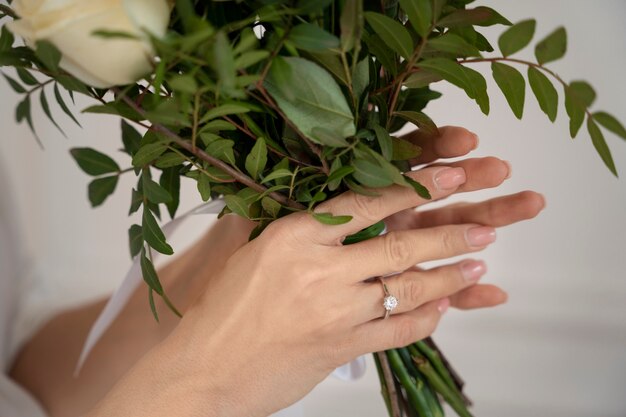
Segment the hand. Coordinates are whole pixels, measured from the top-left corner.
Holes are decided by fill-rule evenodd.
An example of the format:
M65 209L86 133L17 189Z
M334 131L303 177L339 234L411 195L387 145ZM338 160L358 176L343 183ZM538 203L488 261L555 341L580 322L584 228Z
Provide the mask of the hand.
M531 191L524 191L519 193L501 197L478 203L456 203L441 208L423 211L417 211L411 208L398 212L385 219L388 231L424 228L454 224L475 223L499 228L523 220L534 218L545 206L545 201L542 195ZM423 150L422 154L411 162L414 167L427 164L439 163L440 158L454 158L466 155L478 147L478 137L466 129L454 126L447 126L439 129L441 136L427 136L416 130L402 137L420 146ZM452 306L462 309L471 309L495 306L506 302L508 296L503 290L496 286L488 284L475 284L460 291L450 297ZM494 173L494 175L470 178L473 183L465 183L457 192L498 186L504 180L511 176L511 166L493 157L473 161L477 163L492 165L491 169L483 171ZM424 270L418 267L412 267L416 277ZM450 162L449 166L459 166Z
M367 278L405 270L418 263L479 251L496 239L493 227L468 223L400 230L354 245L342 246L341 241L346 236L401 211L428 203L406 187L393 186L378 190L382 196L374 198L347 192L320 205L315 211L354 216L348 224L333 226L322 225L307 213L296 213L274 222L256 239L239 248L209 282L196 303L190 307L181 323L165 342L142 359L109 396L119 401L103 401L101 414L162 415L266 416L298 400L338 366L364 353L402 346L430 335L450 302L448 297L474 284L482 272L480 268L464 268L466 263L451 264L424 272L418 280L411 270L388 280L390 291L400 299L400 306L388 320L381 320L383 291L379 282L363 282ZM428 187L436 201L458 191L468 191L480 188L481 178L504 178L503 162L488 158L455 163L455 167L437 166L406 174ZM146 375L157 394L146 398L136 395L120 410L121 399L146 384Z

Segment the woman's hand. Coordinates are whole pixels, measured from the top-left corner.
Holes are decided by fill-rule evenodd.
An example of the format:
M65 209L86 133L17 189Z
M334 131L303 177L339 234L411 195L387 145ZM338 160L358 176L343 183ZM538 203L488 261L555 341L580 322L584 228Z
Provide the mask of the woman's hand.
M266 416L298 400L338 366L364 353L402 346L430 335L450 302L448 297L474 285L484 272L483 263L468 260L422 272L408 271L387 279L387 285L401 303L389 320L381 320L383 293L380 282L363 282L368 278L406 270L418 263L480 251L495 240L495 228L473 223L438 225L417 229L394 230L383 236L349 246L341 246L342 238L382 219L429 202L417 196L411 188L393 186L378 190L380 197L370 197L347 192L318 206L315 211L354 216L348 224L332 226L320 224L309 213L297 213L274 222L256 239L237 250L210 281L196 303L187 312L180 325L164 343L141 360L112 392L95 415L163 415ZM491 185L500 184L508 174L507 164L494 158L460 161L452 166L429 167L406 174L428 187L435 201L456 192L486 188L484 178L490 178ZM136 395L122 409L119 402L145 384L147 374L157 394L144 399Z
M388 230L398 230L424 228L452 224L475 223L499 228L523 220L534 218L545 206L545 201L542 195L531 191L524 191L514 194L500 197L478 203L457 203L436 209L416 211L412 208L401 211L385 219ZM402 137L420 146L424 152L411 162L414 167L435 163L441 163L441 159L463 157L478 147L478 136L464 128L453 126L439 128L440 136L429 136L416 131ZM506 302L508 295L497 286L489 284L476 284L462 290L450 297L451 305L460 309L471 309L495 306ZM503 179L502 174L494 176L474 177L475 188L487 188L499 185ZM479 162L493 164L493 170L507 170L505 179L511 176L511 166L507 163L505 168L498 159L492 158ZM412 271L421 272L420 267L412 267ZM456 166L452 162L449 166Z

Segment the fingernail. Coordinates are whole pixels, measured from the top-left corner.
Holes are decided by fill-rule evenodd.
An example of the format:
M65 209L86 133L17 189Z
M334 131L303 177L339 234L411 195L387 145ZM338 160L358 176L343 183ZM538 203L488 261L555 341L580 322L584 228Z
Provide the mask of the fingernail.
M446 168L441 170L436 173L434 179L435 183L439 189L449 189L454 188L462 184L466 181L466 176L464 168L456 167L458 168Z
M468 230L466 236L467 241L470 246L479 247L487 245L495 241L496 239L496 233L494 228L490 227L475 227Z
M473 282L478 280L482 276L486 273L486 264L482 261L477 261L472 260L461 263L461 270L463 277L466 281Z
M510 162L505 160L502 161L506 164L506 165L508 168L508 173L505 179L507 179L511 178L512 172L512 166Z
M441 313L439 314L444 314L448 309L450 305L450 300L447 298L443 298L445 299L440 300L438 306L438 311Z
M473 150L477 149L479 145L479 138L477 134L473 132L470 132L473 137L474 137L475 141L474 145L472 149Z

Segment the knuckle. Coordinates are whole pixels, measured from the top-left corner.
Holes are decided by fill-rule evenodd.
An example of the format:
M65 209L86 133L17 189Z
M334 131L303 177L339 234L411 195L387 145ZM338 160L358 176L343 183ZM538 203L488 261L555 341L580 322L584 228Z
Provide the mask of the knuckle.
M383 244L385 256L390 267L395 270L403 270L410 262L412 253L412 249L409 241L397 233L392 232L383 236Z
M410 344L418 340L418 328L414 320L408 316L399 318L397 322L394 330L393 345L396 347L402 347Z
M459 239L458 235L453 232L450 228L446 227L441 229L440 235L440 239L442 251L446 254L454 253L457 251Z
M409 274L403 279L403 283L401 293L401 300L411 307L411 309L418 307L421 303L424 293L424 281L419 275L414 273L415 274Z
M356 193L352 193L352 203L354 206L358 215L366 220L370 220L372 221L377 220L382 212L382 205L383 199L377 196L369 196Z

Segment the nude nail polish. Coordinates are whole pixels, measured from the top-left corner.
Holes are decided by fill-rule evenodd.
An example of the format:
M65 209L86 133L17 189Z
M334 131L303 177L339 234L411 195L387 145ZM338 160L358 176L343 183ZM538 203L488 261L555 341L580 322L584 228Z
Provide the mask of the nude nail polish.
M465 169L458 167L454 168L445 168L439 171L435 174L434 181L438 188L443 190L455 188L466 181Z
M480 226L469 229L466 233L466 238L469 245L475 247L482 247L494 242L496 239L496 230L492 227Z
M465 281L472 282L478 281L486 272L486 264L482 261L469 260L462 263L461 268L462 275Z
M438 311L442 314L444 314L448 309L450 305L450 301L449 298L445 298L441 300L440 299L438 306Z

